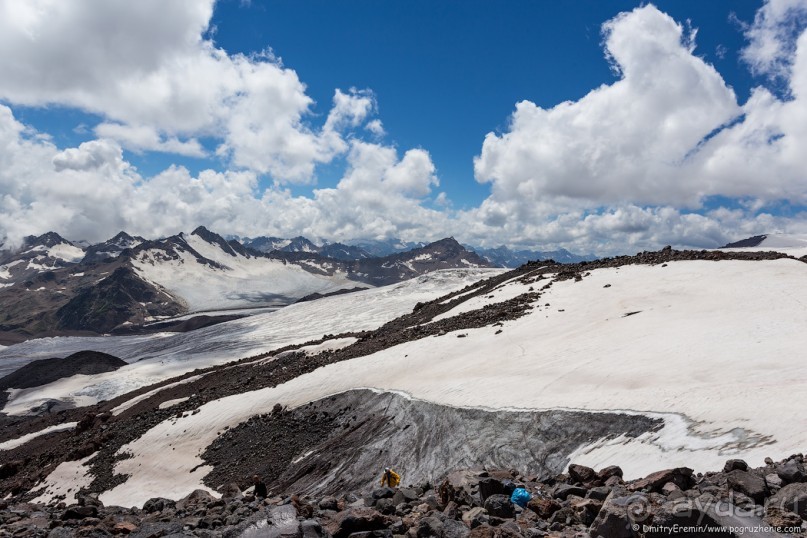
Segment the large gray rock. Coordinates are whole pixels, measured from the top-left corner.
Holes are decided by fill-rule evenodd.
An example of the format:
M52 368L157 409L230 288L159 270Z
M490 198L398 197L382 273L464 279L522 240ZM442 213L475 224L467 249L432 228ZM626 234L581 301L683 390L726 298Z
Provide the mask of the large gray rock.
M651 504L649 498L641 493L632 493L627 488L620 486L615 486L605 501L597 516L590 526L589 531L592 537L621 538L633 538L639 536L637 525L645 523L651 515Z
M484 503L489 496L500 494L505 494L505 488L503 482L493 477L486 477L479 480L478 487L480 502Z
M513 518L515 515L514 507L509 496L502 494L495 494L490 496L485 500L484 507L487 512L492 516L503 518Z
M192 492L181 500L177 501L176 505L177 509L189 511L197 507L203 507L218 500L206 490L197 489Z
M409 488L401 488L396 491L392 498L393 505L396 506L404 502L412 502L418 500L417 492L413 489Z
M252 524L243 531L240 538L302 538L303 534L303 525L297 520L297 512L293 505L290 504L273 507L269 512L267 519ZM311 534L310 523L307 525L309 534Z
M223 500L229 503L236 500L240 500L244 497L237 483L229 483L222 488L220 492Z
M369 508L351 508L338 513L326 526L326 530L335 538L347 538L351 533L373 531L386 529L391 521L388 517L373 509Z
M765 524L758 513L762 511L757 507L753 510L745 510L730 504L724 501L718 501L709 503L701 503L705 515L718 526L725 528L729 528L737 530L734 535L738 538L744 538L752 534L756 538L781 538L783 535L773 532L762 530ZM717 533L711 533L707 536L717 536Z
M735 470L747 471L749 467L747 463L743 460L739 459L729 459L725 464L723 470L724 473L729 473Z
M795 460L791 459L776 468L777 476L786 484L800 482L804 482L807 477L803 465Z
M176 505L175 501L165 498L155 497L157 498L152 498L146 501L143 506L143 511L147 513L161 512L166 509L173 509Z
M689 489L694 483L692 476L694 470L684 467L679 467L655 472L642 479L636 481L630 484L629 489L632 491L644 491L659 492L664 485L669 482L673 483L683 490Z
M382 487L384 488L379 488L372 491L372 498L375 500L386 498L392 498L395 493L395 489L388 487Z
M443 524L437 517L427 517L420 520L417 529L417 538L441 538L443 535Z
M564 500L571 495L581 497L585 497L588 491L583 487L566 484L560 484L553 490L553 497Z
M462 515L461 520L467 527L472 528L479 526L483 517L487 517L487 511L482 507L473 507Z
M459 521L448 519L442 522L443 528L443 538L468 538L470 531L466 525Z
M762 504L769 491L764 478L750 472L739 470L734 470L727 474L727 483L729 488L733 490L738 491L746 495L752 499L758 504Z
M320 523L315 519L307 519L302 521L300 525L301 533L302 538L325 538L326 534Z
M571 480L576 483L587 485L591 485L600 480L597 473L591 468L586 466L575 464L571 464L568 469L568 473Z
M794 483L785 486L769 499L766 508L777 508L782 511L793 512L797 514L804 519L807 519L807 483Z

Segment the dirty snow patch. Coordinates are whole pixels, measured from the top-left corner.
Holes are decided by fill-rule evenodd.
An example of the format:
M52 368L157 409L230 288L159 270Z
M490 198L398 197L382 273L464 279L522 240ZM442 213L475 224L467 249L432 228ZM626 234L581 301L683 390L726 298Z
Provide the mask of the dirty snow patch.
M56 432L68 430L75 428L78 423L76 422L69 422L50 426L39 431L27 434L17 438L0 443L0 450L10 450L26 443L31 440L40 436Z

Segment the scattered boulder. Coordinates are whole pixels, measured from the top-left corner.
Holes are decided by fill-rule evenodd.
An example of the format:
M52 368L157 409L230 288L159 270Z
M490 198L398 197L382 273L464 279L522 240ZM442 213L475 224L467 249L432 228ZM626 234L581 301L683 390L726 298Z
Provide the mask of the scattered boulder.
M773 509L777 509L782 512L791 512L797 514L803 519L807 519L807 483L793 483L783 487L769 499L765 509L769 512Z
M776 473L781 480L786 484L801 482L804 482L807 478L807 474L802 464L793 459L791 459L776 468Z
M467 538L470 534L470 529L461 522L451 519L449 519L442 522L442 538Z
M732 490L738 491L746 495L752 499L758 504L762 504L768 493L768 488L764 478L750 472L741 470L732 470L727 477L728 487Z
M553 499L532 498L528 503L527 508L531 510L543 519L548 519L561 508L561 504L557 501Z
M226 485L222 488L220 492L223 500L227 502L231 502L235 500L240 500L244 497L238 485L234 482Z
M339 509L338 501L335 497L331 496L326 496L319 501L318 506L321 510L329 510L338 511Z
M608 466L600 470L597 474L600 480L605 481L613 477L623 478L623 471L619 466L613 465L612 466Z
M391 521L388 518L376 510L369 508L350 508L337 514L330 523L326 526L326 530L335 538L345 538L353 533L380 530L385 529Z
M488 497L498 494L505 494L505 488L503 482L493 477L484 477L478 481L478 489L480 501L484 503Z
M569 478L574 483L579 483L585 485L592 485L599 480L598 474L591 468L582 465L570 464L568 470Z
M407 502L413 502L418 500L418 496L417 492L413 489L409 488L401 488L396 491L392 498L393 505L397 506L402 503ZM444 501L445 505L449 501ZM448 500L454 500L453 498Z
M632 538L640 535L633 526L645 522L651 515L650 508L651 504L647 496L639 493L633 493L625 487L615 487L609 495L590 527L591 536L595 537L600 536L615 538Z
M205 507L209 504L217 500L213 495L206 490L197 489L176 503L177 510L178 509L189 511L193 508L198 507Z
M326 538L326 534L320 522L315 519L306 519L300 523L301 538Z
M418 538L441 538L443 535L443 524L437 517L427 517L420 520L417 529L416 534Z
M473 529L478 526L482 523L482 516L486 516L487 512L483 507L474 507L464 513L461 518L462 522L468 527Z
M644 491L659 492L666 483L671 482L677 485L680 489L685 490L689 489L694 483L692 476L694 470L684 467L669 469L653 473L642 479L633 482L629 486L629 491Z
M490 496L485 500L484 505L485 510L492 516L503 518L513 518L515 514L514 506L510 500L510 496L503 494L495 494Z
M65 520L69 520L91 518L97 517L98 513L98 508L95 506L87 506L71 505L62 514L60 519Z
M161 512L165 510L166 508L171 509L175 508L176 504L173 500L158 497L156 498L152 498L146 501L143 506L143 511L147 513Z
M603 504L602 501L591 499L573 499L570 504L570 506L575 515L575 520L582 524L587 526L593 523Z
M568 496L573 495L580 497L585 497L587 491L584 487L570 485L566 484L560 484L554 489L553 496L556 498L565 500Z
M372 499L392 498L395 493L395 489L388 487L384 487L373 490L372 495Z
M729 459L725 464L723 470L724 473L729 473L734 470L747 471L749 467L747 463L743 460L739 459Z
M605 486L597 486L599 487L594 487L588 490L586 497L589 498L602 501L606 499L611 490L611 487Z
M298 512L292 504L286 504L274 507L270 510L268 519L272 525L272 533L269 535L276 538L281 537L299 537L301 533L301 525L298 519Z

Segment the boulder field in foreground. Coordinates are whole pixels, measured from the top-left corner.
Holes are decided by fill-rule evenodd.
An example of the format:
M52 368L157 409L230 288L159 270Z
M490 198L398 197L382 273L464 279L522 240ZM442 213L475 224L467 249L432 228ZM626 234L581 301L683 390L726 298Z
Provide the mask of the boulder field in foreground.
M358 538L506 538L551 536L566 537L757 536L803 535L807 525L807 483L803 457L800 453L778 463L769 460L764 467L752 469L742 460L728 460L722 471L696 474L687 468L664 469L638 480L623 482L621 468L614 466L596 470L572 463L566 473L541 481L513 470L476 468L454 471L436 483L424 482L400 488L378 488L362 494L344 492L337 496L308 497L289 492L258 500L248 490L242 492L235 483L223 488L220 499L200 489L179 500L152 498L142 508L104 507L94 494L79 494L77 504L41 505L0 501L0 536L46 536L50 537L126 535L136 537L179 536L235 537ZM509 494L513 487L525 487L533 496L525 508L512 505Z

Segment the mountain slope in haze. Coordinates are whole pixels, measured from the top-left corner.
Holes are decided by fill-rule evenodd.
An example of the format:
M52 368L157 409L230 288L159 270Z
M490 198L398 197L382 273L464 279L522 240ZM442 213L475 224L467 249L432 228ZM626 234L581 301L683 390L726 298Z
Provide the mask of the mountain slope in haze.
M559 263L577 263L583 261L590 261L597 258L592 255L581 255L573 254L565 249L560 249L552 251L524 250L512 250L505 246L501 246L496 248L465 247L476 252L481 256L496 266L510 268L515 268L531 261L538 261L553 260Z
M336 242L332 243L326 242L322 246L318 246L306 238L301 236L290 239L285 239L274 237L261 237L242 239L242 244L247 248L266 253L277 251L284 252L318 254L324 257L345 261L355 260L372 257L373 255L359 247Z

